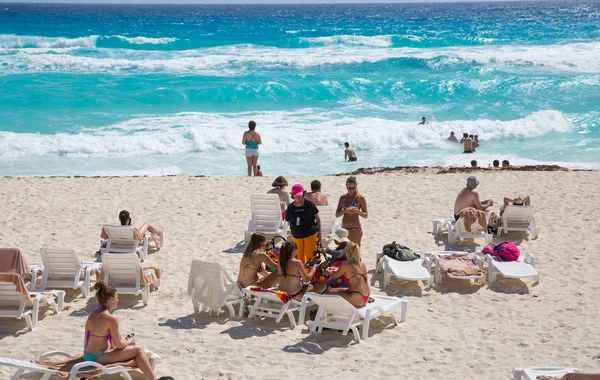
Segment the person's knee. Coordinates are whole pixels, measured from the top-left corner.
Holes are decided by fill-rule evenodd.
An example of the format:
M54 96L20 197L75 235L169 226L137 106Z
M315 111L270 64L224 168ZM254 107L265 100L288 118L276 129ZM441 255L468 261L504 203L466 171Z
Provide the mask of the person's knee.
M136 355L140 355L145 353L144 347L141 345L135 345L134 347Z

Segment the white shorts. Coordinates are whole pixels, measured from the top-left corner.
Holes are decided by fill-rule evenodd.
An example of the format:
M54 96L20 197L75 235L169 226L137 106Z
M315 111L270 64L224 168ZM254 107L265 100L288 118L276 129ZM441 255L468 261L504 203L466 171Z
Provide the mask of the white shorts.
M245 149L245 157L259 156L259 152L258 149Z

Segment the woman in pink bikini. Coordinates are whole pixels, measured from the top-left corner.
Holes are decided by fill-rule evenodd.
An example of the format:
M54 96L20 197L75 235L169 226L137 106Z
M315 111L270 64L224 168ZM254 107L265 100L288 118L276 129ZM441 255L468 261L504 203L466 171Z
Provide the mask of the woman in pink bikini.
M98 282L94 286L98 303L97 309L91 313L87 320L85 327L86 332L84 343L84 352L83 357L84 361L92 361L102 364L107 364L125 362L133 359L138 367L149 380L160 380L155 374L147 354L142 346L136 345L134 336L123 339L120 334L118 320L110 312L118 307L118 296L115 288L102 282ZM166 376L160 378L166 380L171 378Z
M352 176L347 179L346 183L347 193L340 197L336 211L336 217L342 216L342 227L348 231L350 241L351 241L360 246L363 233L359 217L366 218L368 217L367 204L366 199L360 193L357 187L356 177Z

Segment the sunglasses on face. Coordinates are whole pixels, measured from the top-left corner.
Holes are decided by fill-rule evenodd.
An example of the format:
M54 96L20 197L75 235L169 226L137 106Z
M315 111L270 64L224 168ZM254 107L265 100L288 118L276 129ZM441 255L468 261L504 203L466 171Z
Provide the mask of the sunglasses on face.
M356 190L356 186L348 186L347 189L350 190Z

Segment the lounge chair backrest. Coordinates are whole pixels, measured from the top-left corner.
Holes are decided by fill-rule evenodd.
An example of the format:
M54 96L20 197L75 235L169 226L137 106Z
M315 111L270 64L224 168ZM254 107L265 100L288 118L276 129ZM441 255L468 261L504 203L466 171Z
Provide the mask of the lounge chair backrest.
M505 218L508 224L521 224L528 225L535 212L535 206L520 206L508 205L503 214L503 221Z
M74 249L62 248L41 248L40 251L41 256L44 267L44 277L42 282L45 282L48 278L57 279L72 280L75 278L79 279L78 273L80 275L82 270L82 266L77 253Z
M280 228L282 221L282 216L279 196L276 194L251 194L251 210L255 228L256 231L275 231Z
M116 254L106 253L102 255L102 262L105 281L109 284L116 287L133 288L140 289L140 274L141 266L138 257L135 253L127 254Z
M107 224L102 226L108 237L107 242L106 252L113 253L135 253L140 242L135 239L134 229L132 226L110 225Z
M213 311L218 311L230 295L242 296L242 292L224 269L221 264L212 262L206 262L198 260L193 260L188 283L188 294L199 303L206 306Z
M318 214L320 218L321 224L321 232L322 238L325 238L333 232L333 227L336 221L335 212L336 208L333 206L317 206L319 212Z
M15 285L11 282L0 282L0 309L19 309L19 313L22 313L27 303L24 295L20 293Z

